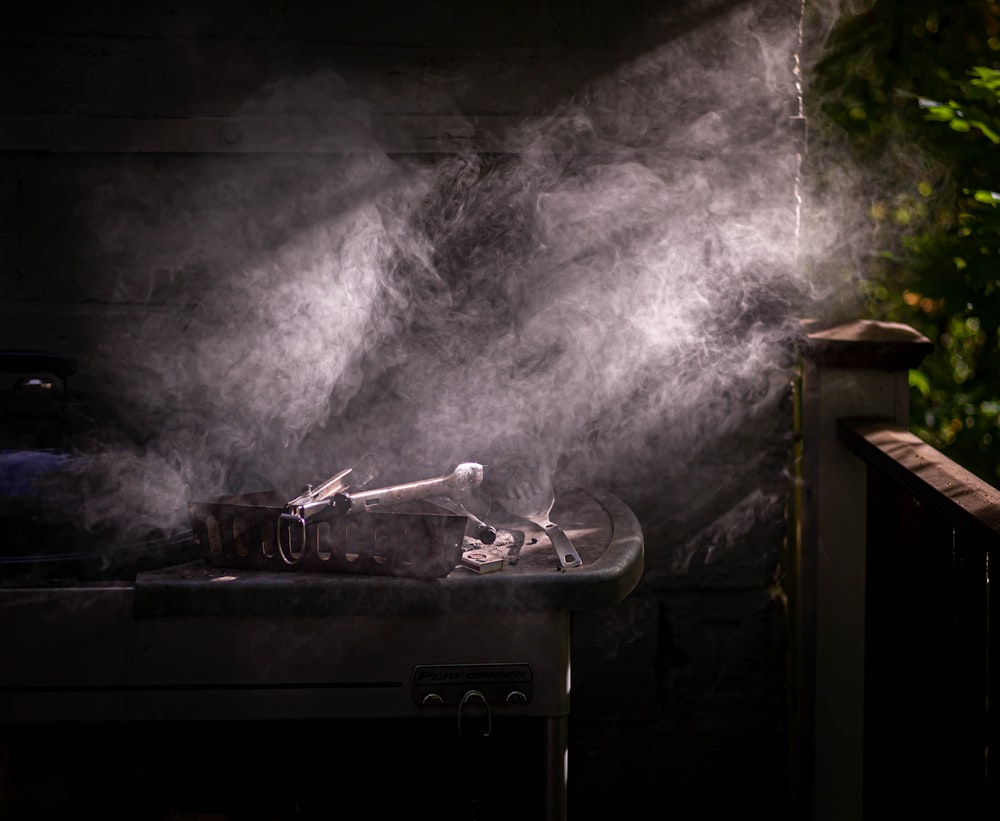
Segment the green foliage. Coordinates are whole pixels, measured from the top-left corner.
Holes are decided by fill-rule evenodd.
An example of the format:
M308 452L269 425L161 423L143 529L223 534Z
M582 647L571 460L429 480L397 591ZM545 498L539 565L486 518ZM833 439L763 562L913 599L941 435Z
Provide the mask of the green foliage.
M952 5L924 0L874 0L863 13L844 17L831 33L813 70L809 122L822 136L846 138L853 160L874 179L867 219L873 244L859 273L867 317L908 323L934 341L936 349L911 376L911 425L915 433L994 485L1000 483L1000 4L986 0Z

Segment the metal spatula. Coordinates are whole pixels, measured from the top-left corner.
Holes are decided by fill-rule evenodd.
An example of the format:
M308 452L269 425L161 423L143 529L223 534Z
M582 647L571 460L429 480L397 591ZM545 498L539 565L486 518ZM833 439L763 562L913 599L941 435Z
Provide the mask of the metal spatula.
M555 501L555 495L551 488L545 489L530 484L520 483L509 487L506 498L497 499L508 512L519 518L535 524L543 530L549 539L557 555L561 569L582 566L582 560L572 542L559 525L551 521L550 513Z

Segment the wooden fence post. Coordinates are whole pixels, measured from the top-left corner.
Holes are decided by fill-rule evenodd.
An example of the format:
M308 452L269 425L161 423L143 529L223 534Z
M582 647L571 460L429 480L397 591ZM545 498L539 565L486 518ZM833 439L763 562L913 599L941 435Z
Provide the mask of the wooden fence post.
M865 560L866 466L837 439L836 423L842 417L879 417L908 426L909 389L908 374L933 348L932 343L907 325L861 320L824 328L804 326L800 341L801 367L800 422L801 442L798 550L798 594L794 612L797 633L793 685L797 755L794 800L802 818L817 821L850 821L862 818L863 727L865 628Z

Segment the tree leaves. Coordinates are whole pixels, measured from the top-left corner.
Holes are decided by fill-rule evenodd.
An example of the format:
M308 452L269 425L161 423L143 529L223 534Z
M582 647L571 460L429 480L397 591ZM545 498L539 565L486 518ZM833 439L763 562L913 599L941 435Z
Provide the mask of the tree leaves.
M874 0L859 14L845 15L829 34L811 71L807 110L813 133L835 145L845 135L857 178L875 180L867 213L872 247L856 255L867 317L908 323L936 342L935 350L910 377L913 431L994 485L1000 478L1000 177L1000 3L983 0L952 5L927 0Z

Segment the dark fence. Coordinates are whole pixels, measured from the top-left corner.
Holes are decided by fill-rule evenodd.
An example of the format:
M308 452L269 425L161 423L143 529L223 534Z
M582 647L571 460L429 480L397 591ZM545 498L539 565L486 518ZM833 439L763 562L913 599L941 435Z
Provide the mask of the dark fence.
M967 471L893 421L844 418L837 422L837 438L867 464L866 498L865 625L862 804L865 819L921 817L948 819L1000 818L997 768L990 769L990 747L995 721L990 712L991 701L996 711L999 674L991 675L990 658L997 659L998 632L991 630L990 558L1000 556L1000 492Z

